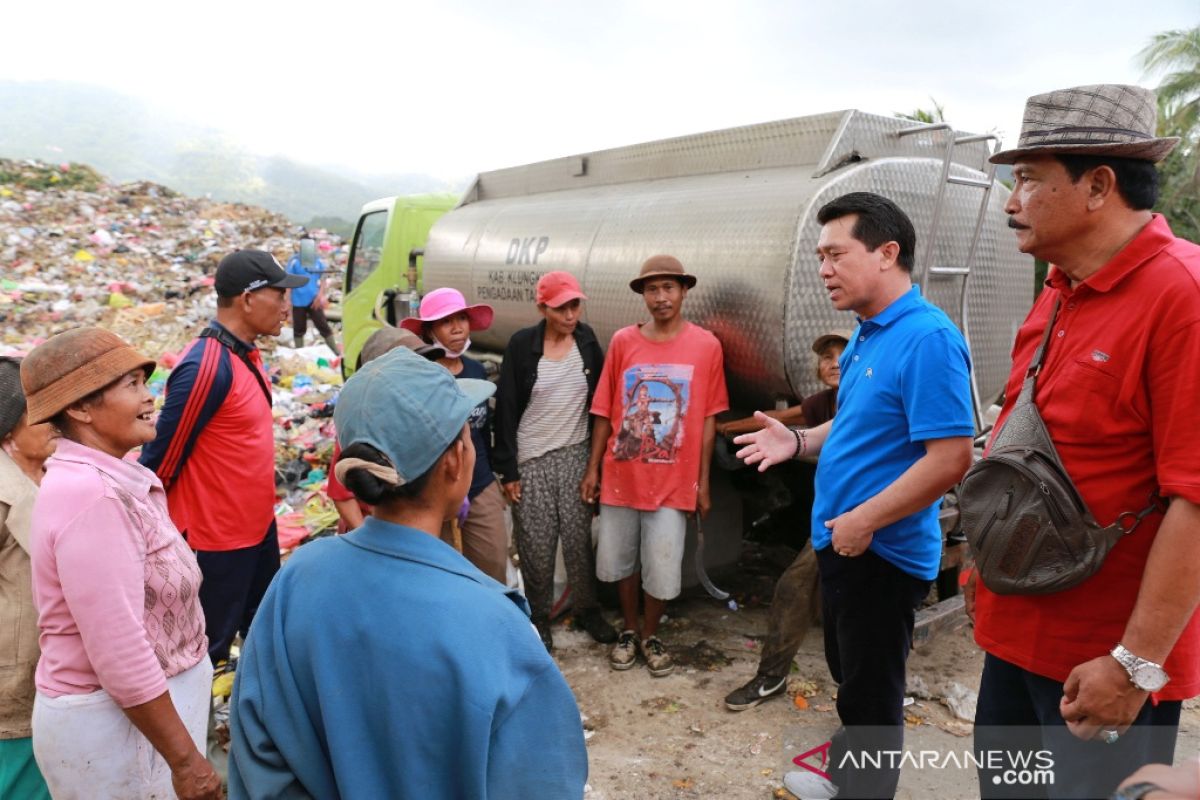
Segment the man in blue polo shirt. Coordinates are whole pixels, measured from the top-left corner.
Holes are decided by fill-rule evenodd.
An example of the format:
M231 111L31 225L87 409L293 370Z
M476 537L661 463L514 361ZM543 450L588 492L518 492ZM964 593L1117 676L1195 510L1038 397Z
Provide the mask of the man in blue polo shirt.
M842 356L837 416L828 423L808 430L790 429L758 412L764 430L738 437L739 457L763 470L788 458L819 455L811 539L820 567L827 665L838 684L837 710L843 726L833 738L826 779L809 770L787 774L784 784L802 800L893 797L899 777L899 757L891 767L888 752L902 750L905 664L911 644L916 609L926 596L940 565L941 535L936 512L942 495L960 479L971 463L974 428L969 383L969 355L961 334L943 312L925 300L910 279L916 238L912 222L894 203L876 194L857 192L841 196L822 207L816 216L822 227L817 249L821 277L835 309L855 311L860 323ZM881 750L883 769L860 769L865 762L878 763Z

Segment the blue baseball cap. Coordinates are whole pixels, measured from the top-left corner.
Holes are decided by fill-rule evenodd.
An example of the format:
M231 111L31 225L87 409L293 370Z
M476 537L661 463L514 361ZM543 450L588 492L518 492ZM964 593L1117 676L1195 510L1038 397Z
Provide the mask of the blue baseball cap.
M426 473L461 432L473 409L493 395L496 387L491 381L455 378L446 368L401 346L368 362L347 381L338 399L334 415L339 445L344 450L357 443L370 445L385 455L403 481L411 481Z

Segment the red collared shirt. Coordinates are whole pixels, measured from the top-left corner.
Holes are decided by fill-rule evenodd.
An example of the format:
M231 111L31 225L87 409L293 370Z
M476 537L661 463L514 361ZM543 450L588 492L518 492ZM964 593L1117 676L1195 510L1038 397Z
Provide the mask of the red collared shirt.
M1046 287L1017 334L1005 403L996 430L1006 421L1057 296L1062 297L1045 364L1038 378L1036 402L1063 463L1099 524L1108 525L1121 513L1145 509L1154 490L1200 504L1200 427L1196 415L1200 394L1200 247L1173 236L1165 219L1157 216L1103 268L1073 288L1064 274L1053 268ZM975 631L977 644L997 657L1054 680L1064 681L1074 666L1107 653L1121 638L1135 603L1147 557L1163 516L1155 512L1113 548L1099 572L1075 588L1046 596L997 596L979 584ZM1200 695L1200 614L1193 616L1164 666L1172 680L1157 697L1171 701Z

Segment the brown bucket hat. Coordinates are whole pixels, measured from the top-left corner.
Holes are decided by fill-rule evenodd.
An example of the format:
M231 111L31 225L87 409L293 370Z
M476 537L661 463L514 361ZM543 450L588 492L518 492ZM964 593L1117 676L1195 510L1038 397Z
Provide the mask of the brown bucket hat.
M630 281L630 288L635 292L640 294L645 281L652 278L669 277L678 279L689 289L695 286L697 281L696 277L685 272L683 265L678 259L670 255L655 255L646 260L641 267L638 277Z
M30 352L21 363L21 379L28 406L27 412L29 425L47 421L73 403L106 386L133 370L141 367L149 378L157 363L139 353L120 337L102 328L89 327L70 330L53 336Z
M1156 137L1157 106L1155 92L1144 88L1130 85L1102 84L1062 89L1030 97L1027 101L1017 147L997 153L989 159L995 164L1012 164L1023 155L1104 155L1157 162L1165 158L1180 141L1179 137Z

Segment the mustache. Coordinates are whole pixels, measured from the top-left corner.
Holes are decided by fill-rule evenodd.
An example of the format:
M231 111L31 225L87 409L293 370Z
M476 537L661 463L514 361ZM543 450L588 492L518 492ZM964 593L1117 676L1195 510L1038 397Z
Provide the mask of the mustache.
M1019 230L1028 228L1028 226L1017 223L1013 217L1009 217L1007 220L1007 225L1010 229Z

